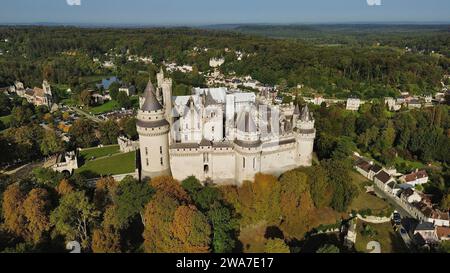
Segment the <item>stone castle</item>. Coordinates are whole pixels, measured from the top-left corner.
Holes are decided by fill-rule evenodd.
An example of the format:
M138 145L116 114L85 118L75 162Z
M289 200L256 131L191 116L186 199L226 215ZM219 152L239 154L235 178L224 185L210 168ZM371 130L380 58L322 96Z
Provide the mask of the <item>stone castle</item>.
M141 177L153 177L163 175L170 175L180 181L190 176L196 176L200 181L218 184L234 184L239 185L246 180L253 180L255 173L264 173L279 175L288 170L301 166L311 166L315 134L314 119L307 106L300 111L298 105L274 105L269 95L264 93L257 95L253 93L235 92L222 88L193 89L192 95L172 97L172 80L165 78L162 70L157 75L157 88L149 81L144 93L140 98L140 108L137 115L137 128L139 139Z

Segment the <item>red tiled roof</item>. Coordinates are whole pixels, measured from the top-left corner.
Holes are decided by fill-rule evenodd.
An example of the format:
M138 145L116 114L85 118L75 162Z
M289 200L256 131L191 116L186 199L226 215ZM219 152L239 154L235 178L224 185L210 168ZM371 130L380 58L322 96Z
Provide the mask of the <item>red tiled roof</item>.
M449 213L447 212L443 212L437 209L432 208L432 207L425 203L421 202L415 202L417 203L412 204L428 218L434 219L445 220L449 220L450 218Z
M421 170L421 171L414 172L410 174L406 175L405 176L405 180L406 182L410 182L415 181L422 178L428 177L428 175L426 171L425 170Z
M436 228L436 232L438 236L439 239L444 238L450 239L450 227L445 227L437 226Z

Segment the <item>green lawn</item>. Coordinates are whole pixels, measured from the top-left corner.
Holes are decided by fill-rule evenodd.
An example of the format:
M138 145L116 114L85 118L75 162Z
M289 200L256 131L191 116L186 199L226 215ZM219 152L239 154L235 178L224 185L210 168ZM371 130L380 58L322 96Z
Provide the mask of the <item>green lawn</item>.
M99 106L87 108L84 110L87 111L89 113L95 114L96 115L105 113L120 109L119 103L117 101L111 100Z
M85 160L89 160L92 158L96 159L102 157L112 155L120 152L120 150L119 145L110 145L112 146L107 146L99 148L91 148L84 150L80 151L80 156L84 158Z
M412 170L413 169L420 169L425 167L426 166L422 163L417 161L411 161L404 159L400 157L397 157L395 161L395 165L397 166L401 166L402 163L406 165L407 168Z
M357 234L355 246L356 251L364 253L371 252L366 249L367 245L370 241L378 241L381 245L381 253L403 253L408 252L407 248L404 243L400 235L396 232L394 230L391 223L377 224L371 224L358 220L357 227ZM372 235L363 235L363 224L370 226L373 231Z
M86 177L93 178L101 176L123 174L130 173L134 172L136 168L135 159L135 152L126 153L116 154L110 157L107 157L91 161L87 161L82 167L76 170L76 173L82 174Z
M351 174L353 181L358 187L359 191L359 195L353 201L349 207L348 212L355 211L360 211L370 209L374 215L378 215L382 214L388 210L389 210L390 206L387 202L382 199L367 193L366 192L365 186L373 184L360 174L355 172L351 172Z

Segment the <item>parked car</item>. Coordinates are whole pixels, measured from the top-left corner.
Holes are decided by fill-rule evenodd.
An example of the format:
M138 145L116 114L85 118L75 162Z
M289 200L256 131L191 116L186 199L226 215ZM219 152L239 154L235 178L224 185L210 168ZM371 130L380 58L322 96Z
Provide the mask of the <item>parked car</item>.
M401 227L400 232L402 235L406 235L407 233L407 232L403 227L402 229Z
M393 215L393 221L395 225L401 225L401 220L402 220L401 216L398 212L394 212Z

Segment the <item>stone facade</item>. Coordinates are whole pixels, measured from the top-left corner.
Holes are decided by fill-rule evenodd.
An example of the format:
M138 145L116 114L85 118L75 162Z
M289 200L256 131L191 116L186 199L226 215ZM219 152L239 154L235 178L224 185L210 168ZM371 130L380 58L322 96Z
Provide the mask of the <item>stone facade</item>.
M139 149L139 141L134 141L124 136L119 136L117 140L120 148L120 150L122 153L126 153L135 151Z
M164 78L162 70L157 76L158 85L156 90L150 81L140 101L140 108L138 115L137 129L140 136L140 153L142 177L152 177L164 174L170 174L179 181L191 176L197 177L200 181L218 184L235 184L240 185L243 181L252 180L257 173L269 173L277 176L288 170L301 166L310 166L312 162L313 147L316 134L314 118L306 105L301 112L299 106L289 105L282 106L260 101L254 93L233 92L224 88L194 89L191 96L172 97L172 81Z
M50 168L57 172L61 173L66 172L70 174L73 174L74 170L78 169L78 163L77 156L75 151L71 151L54 156L47 160L44 165L45 168Z
M46 106L50 109L53 102L53 99L52 92L50 84L46 81L44 80L41 88L36 87L32 89L30 88L24 89L24 85L20 82L16 82L15 85L15 91L18 96L21 97L25 98L28 102L37 106Z

